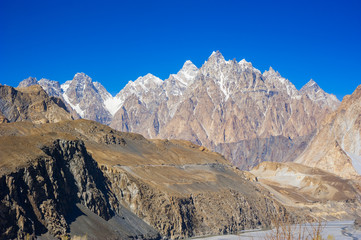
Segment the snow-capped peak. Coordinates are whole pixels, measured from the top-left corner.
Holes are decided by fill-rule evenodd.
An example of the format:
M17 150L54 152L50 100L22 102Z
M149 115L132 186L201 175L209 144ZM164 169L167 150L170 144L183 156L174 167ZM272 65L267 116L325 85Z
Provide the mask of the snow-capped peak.
M182 68L177 74L173 75L174 77L182 82L187 85L194 80L199 70L190 60L187 60L184 64Z
M270 66L268 71L265 71L263 74L263 76L268 77L270 76L281 77L280 73L277 71L276 71Z
M222 54L217 50L217 51L214 52L214 50L208 59L207 62L213 61L220 62L225 62L225 60Z
M261 73L258 69L254 68L251 62L247 62L245 59L242 59L238 64L240 65L243 71L248 70L255 71L253 72L258 72L260 75Z
M330 106L333 106L333 110L335 110L338 106L340 102L335 95L326 93L312 78L308 83L303 86L300 91L301 94L306 95L312 100L321 104L321 106L326 104Z
M239 64L244 65L248 63L245 59L242 59L239 63Z
M300 97L299 94L299 93L295 86L287 79L281 76L281 74L277 71L275 71L271 66L267 72L266 70L263 74L264 79L265 77L265 81L271 88L275 88L279 90L278 91L282 90L286 92L289 96L297 98Z
M140 77L139 77L134 81L129 81L127 85L114 97L119 99L119 104L118 106L119 108L126 98L131 95L134 94L139 97L148 92L149 90L157 88L163 84L163 81L159 78L155 76L152 74L148 73L147 75Z
M310 93L308 92L312 92L323 91L316 82L312 79L301 88L300 92L304 93L305 92Z
M89 76L82 72L80 73L76 73L73 79L73 81L81 83L88 83L92 82L92 80Z
M149 73L142 77L138 77L133 83L134 84L139 84L145 87L147 87L153 84L158 85L160 85L164 82L159 78L150 73Z
M171 77L173 77L173 79L177 80L180 85L177 88L182 87L186 87L191 84L192 84L195 78L199 71L199 69L189 60L187 60L184 64L181 70L176 74L171 74ZM174 95L180 95L182 91L179 89L173 89L173 93L178 93ZM173 88L176 88L176 87L174 84Z

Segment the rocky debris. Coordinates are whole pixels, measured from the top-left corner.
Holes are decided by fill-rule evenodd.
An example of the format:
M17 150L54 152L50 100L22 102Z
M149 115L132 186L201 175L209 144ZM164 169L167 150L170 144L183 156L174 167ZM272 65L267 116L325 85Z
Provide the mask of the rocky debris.
M361 85L356 88L353 94L349 96L345 96L339 108L325 119L319 131L307 148L295 161L312 167L316 167L330 172L342 177L346 178L361 179L361 137L361 117L360 113L361 105Z
M34 85L29 87L16 89L8 86L0 86L0 113L1 122L6 122L29 121L36 123L42 123L55 122L72 119L64 104L60 99L48 96L48 94L38 85Z

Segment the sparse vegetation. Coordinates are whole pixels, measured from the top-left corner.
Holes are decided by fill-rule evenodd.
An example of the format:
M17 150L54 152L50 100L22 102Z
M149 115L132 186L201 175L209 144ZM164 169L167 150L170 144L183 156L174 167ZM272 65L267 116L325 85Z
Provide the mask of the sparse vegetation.
M266 234L265 240L326 240L322 236L322 232L325 226L325 223L321 221L316 221L311 223L307 223L294 225L287 219L284 221L280 220L280 217L272 221L274 227L271 232ZM334 237L330 235L327 238L327 240L332 240Z

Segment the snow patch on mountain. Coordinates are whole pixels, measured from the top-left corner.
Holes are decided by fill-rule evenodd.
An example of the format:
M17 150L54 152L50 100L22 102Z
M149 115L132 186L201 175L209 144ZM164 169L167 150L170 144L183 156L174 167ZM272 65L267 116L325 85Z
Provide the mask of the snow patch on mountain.
M69 80L65 82L66 83L61 84L61 88L64 94L66 92L70 85L71 81L72 80Z
M138 97L142 97L145 94L150 90L154 90L161 86L164 82L159 78L149 73L148 74L142 77L137 78L134 82L129 80L128 84L115 96L120 100L117 101L122 102L124 102L126 98L134 94Z
M264 72L263 75L265 79L265 80L270 86L270 87L275 89L284 91L291 97L296 99L300 99L300 94L296 87L287 79L282 77L278 71L276 71L271 67L270 66L269 70Z
M110 97L104 101L104 104L106 108L110 113L113 116L119 110L123 103L123 102L120 98L114 97Z
M261 71L253 67L252 63L250 62L248 62L244 59L242 59L238 64L240 65L243 71L249 70L261 74Z
M62 94L64 100L76 111L79 115L80 116L83 118L84 117L84 113L85 111L80 108L79 104L76 105L72 104L68 97L64 92L63 95Z

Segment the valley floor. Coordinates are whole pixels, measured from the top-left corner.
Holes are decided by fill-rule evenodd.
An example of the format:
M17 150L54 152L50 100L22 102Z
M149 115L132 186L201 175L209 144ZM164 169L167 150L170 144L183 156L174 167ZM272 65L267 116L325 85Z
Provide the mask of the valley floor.
M323 239L345 239L356 240L361 239L361 230L355 230L353 225L353 221L330 221L325 223L327 224L323 227L322 234ZM194 239L201 240L232 240L247 239L258 240L268 239L270 235L274 236L275 230L268 230L266 231L259 231L247 232L237 235L227 235L213 236L198 238ZM306 224L308 225L302 225L301 231L305 233L312 232L314 228L313 226ZM295 239L297 239L300 231L300 227L296 225L293 226L295 236L297 236Z

